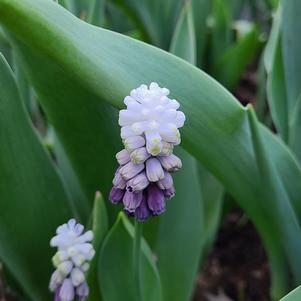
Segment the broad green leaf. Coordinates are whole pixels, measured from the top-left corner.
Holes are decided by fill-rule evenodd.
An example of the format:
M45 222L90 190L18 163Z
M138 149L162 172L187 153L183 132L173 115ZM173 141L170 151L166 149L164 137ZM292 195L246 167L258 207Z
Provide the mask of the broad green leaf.
M267 72L267 96L272 118L274 122L277 129L281 135L282 139L286 142L288 141L289 130L288 125L288 106L287 87L286 87L284 70L282 57L281 40L280 32L281 20L281 8L280 6L274 18L272 30L270 37L265 50L264 59L265 65Z
M299 301L301 298L301 286L298 287L292 291L280 300L281 301Z
M58 64L53 64L42 56L35 57L35 55L30 48L27 48L24 44L15 42L18 47L17 54L23 63L23 68L27 72L27 76L31 79L39 96L39 100L49 120L53 126L59 141L63 147L70 165L69 171L72 169L76 175L76 179L71 183L67 177L72 177L71 173L67 170L67 163L58 152L58 157L65 177L64 182L67 184L79 182L79 190L84 192L85 199L80 195L75 200L76 210L81 217L87 217L87 208L92 207L92 201L96 190L101 190L107 196L111 187L111 183L117 164L114 155L121 147L117 118L117 111L111 107L101 102L97 102L95 95L82 86L78 84L77 80L64 72ZM37 76L42 64L49 75ZM37 70L31 69L34 59ZM81 203L81 200L85 200L88 204ZM51 82L48 77L52 78Z
M225 51L218 61L216 63L214 67L214 72L213 74L216 79L229 89L233 89L238 83L241 78L242 74L255 57L259 48L260 44L259 39L259 33L257 27L253 25L253 28L233 45L229 49Z
M285 73L285 79L287 90L288 100L288 113L290 117L291 115L301 91L300 81L301 83L301 59L300 55L301 51L301 38L300 34L301 22L300 13L301 15L301 2L298 0L292 0L288 1L281 1L282 9L282 40L283 58L283 62Z
M0 141L1 145L0 156L0 193L1 197L0 206L0 257L11 273L31 300L50 300L50 294L48 290L48 282L52 271L51 258L54 252L50 247L49 242L57 226L63 223L72 216L68 200L56 170L53 166L48 155L42 146L31 124L19 95L12 72L2 56L0 56Z
M115 224L110 231L103 244L100 259L100 266L99 273L101 290L104 300L109 301L130 301L135 300L136 292L135 293L136 285L134 282L133 259L133 245L134 229L122 212L120 214ZM160 278L158 272L154 263L154 259L147 245L143 239L141 249L141 266L142 272L141 274L143 278L141 282L143 285L142 289L144 301L162 301Z
M43 0L0 0L0 21L30 48L26 51L24 47L19 49L27 60L27 66L36 89L47 91L57 89L59 82L52 86L48 86L57 73L53 71L52 65L59 66L63 74L73 80L85 91L96 95L93 99L87 98L85 103L91 110L93 118L83 119L76 108L84 109L82 103L78 101L68 115L70 121L79 119L87 124L87 133L91 138L99 132L90 131L95 126L93 122L95 115L102 116L103 101L119 108L123 106L122 99L133 88L141 84L156 81L161 85L169 88L173 96L180 101L188 121L182 131L183 147L199 160L224 184L255 224L270 255L280 258L285 258L293 264L298 264L294 254L285 256L283 242L289 239L281 232L275 231L281 225L288 222L283 216L281 222L268 205L259 203L260 183L246 112L233 96L211 78L193 66L174 56L156 48L115 33L92 26L79 20L54 3ZM300 167L288 148L267 129L260 127L267 152L299 218L301 217L301 204L299 198L301 191L300 181L301 175ZM50 97L43 104L46 112L52 119L56 119L68 101L63 97L59 103ZM296 282L301 282L301 266L294 276ZM90 150L90 159L99 154ZM47 65L40 62L41 57L48 61ZM39 82L40 76L45 79ZM97 156L92 160L100 160ZM94 168L99 165L94 162Z
M72 203L73 209L77 218L81 223L85 224L89 218L91 213L91 199L90 201L82 188L80 184L80 180L73 167L68 156L67 155L63 146L58 137L54 132L53 128L48 128L48 135L50 134L52 137L52 142L53 152L59 169L62 176L62 181L66 190L72 198Z
M87 276L89 287L90 287L89 300L101 301L101 297L99 283L99 277L98 273L100 264L99 257L100 252L102 243L108 231L108 218L105 203L103 198L100 192L96 192L96 193L92 215L92 227L94 235L93 245L96 252L94 259L92 261L90 269Z

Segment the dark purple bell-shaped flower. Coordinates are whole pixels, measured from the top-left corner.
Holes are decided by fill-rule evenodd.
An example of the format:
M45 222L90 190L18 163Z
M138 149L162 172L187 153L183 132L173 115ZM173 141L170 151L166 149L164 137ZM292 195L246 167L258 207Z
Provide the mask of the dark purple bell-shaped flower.
M164 194L162 190L155 184L150 184L147 190L147 203L149 208L152 213L152 215L158 215L162 214L165 210L165 203Z

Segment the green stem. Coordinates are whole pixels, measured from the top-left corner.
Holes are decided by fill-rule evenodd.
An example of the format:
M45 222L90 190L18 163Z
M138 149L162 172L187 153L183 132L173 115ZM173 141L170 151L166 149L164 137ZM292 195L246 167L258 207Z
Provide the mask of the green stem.
M134 238L133 255L133 260L134 276L136 287L136 301L143 301L143 298L141 286L141 281L140 277L141 269L141 240L142 236L143 224L137 221L135 221L135 234Z

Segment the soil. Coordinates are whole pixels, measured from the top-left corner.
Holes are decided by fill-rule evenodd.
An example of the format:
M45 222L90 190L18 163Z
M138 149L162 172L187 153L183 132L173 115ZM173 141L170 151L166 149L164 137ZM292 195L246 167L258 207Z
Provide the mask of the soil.
M206 260L198 277L194 301L266 301L270 300L269 292L270 282L270 277L268 264L266 255L257 233L252 224L246 217L241 210L236 209L225 217L210 255Z

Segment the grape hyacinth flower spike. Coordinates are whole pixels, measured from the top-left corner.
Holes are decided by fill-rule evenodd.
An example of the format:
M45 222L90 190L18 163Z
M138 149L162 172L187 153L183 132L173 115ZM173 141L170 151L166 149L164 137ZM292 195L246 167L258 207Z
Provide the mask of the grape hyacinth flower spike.
M173 148L181 142L179 129L184 125L185 119L184 113L178 110L180 106L177 100L168 98L169 93L168 89L159 87L158 83L151 83L149 86L143 85L131 91L130 96L126 96L124 100L126 108L119 112L119 124L121 127L121 137L124 145L124 149L117 153L116 158L120 166L118 167L113 180L113 187L110 193L109 199L113 204L123 203L124 209L129 216L134 216L138 221L145 222L149 217L162 214L165 210L165 200L174 197L175 190L171 173L178 170L183 166L180 158L173 154Z
M89 264L95 254L95 250L90 242L93 240L93 231L88 231L83 234L84 227L73 219L58 227L56 231L56 235L51 240L50 245L58 249L52 260L56 269L53 273L50 280L49 289L55 293L54 301L71 301L75 299L82 301L88 297L89 289L85 278L85 274L89 268Z

